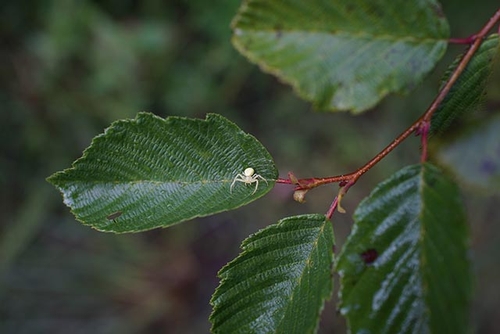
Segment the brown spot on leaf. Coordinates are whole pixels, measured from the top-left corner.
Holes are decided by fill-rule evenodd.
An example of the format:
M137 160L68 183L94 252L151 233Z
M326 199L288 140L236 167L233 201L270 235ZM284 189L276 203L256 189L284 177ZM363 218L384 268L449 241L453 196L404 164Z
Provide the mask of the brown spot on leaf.
M374 249L369 249L360 254L360 255L362 259L365 264L370 264L374 262L378 257L378 252Z
M122 212L120 211L116 211L118 212L115 212L107 216L108 221L109 220L113 220L121 216L122 214Z

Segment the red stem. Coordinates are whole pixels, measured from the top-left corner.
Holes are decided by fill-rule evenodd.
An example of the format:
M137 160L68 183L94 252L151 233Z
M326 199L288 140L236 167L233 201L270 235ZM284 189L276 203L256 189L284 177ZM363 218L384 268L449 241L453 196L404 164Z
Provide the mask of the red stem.
M338 205L338 202L339 198L340 197L336 196L331 204L329 209L326 214L327 219L331 219Z
M294 182L290 179L277 178L276 183L287 184L296 184L295 190L308 190L324 184L335 183L339 182L342 187L338 194L335 198L326 214L327 218L331 218L336 208L338 208L342 197L348 190L360 177L374 166L414 132L421 136L422 147L421 162L427 161L427 150L428 134L430 127L432 116L447 95L478 49L487 33L492 29L494 25L500 21L500 8L490 19L480 32L465 39L450 39L449 43L466 44L471 44L471 45L448 80L424 114L419 118L408 128L397 137L386 147L363 166L354 172L346 174L322 178L316 178L294 179Z
M476 40L478 35L476 34L473 35L468 37L464 39L458 38L451 38L447 41L451 44L471 44Z

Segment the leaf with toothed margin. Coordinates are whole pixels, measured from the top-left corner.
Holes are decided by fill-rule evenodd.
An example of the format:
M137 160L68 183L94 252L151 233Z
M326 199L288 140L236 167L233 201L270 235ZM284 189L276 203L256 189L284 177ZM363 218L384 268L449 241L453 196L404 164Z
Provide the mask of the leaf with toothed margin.
M331 224L325 216L317 214L291 217L282 220L262 230L246 239L242 245L243 252L219 272L221 282L212 298L213 313L210 317L213 333L313 333L318 324L319 317L325 301L330 297L332 290L333 231Z
M240 207L266 194L273 186L278 173L268 152L254 137L245 133L234 124L220 115L209 114L205 120L174 117L163 119L148 113L140 113L135 119L116 121L102 134L96 137L81 157L68 169L51 176L47 179L62 192L64 200L78 220L99 230L113 232L133 232L168 226L190 219ZM247 167L252 167L265 181L249 184L237 182L232 190L230 186L237 174L242 174Z
M340 255L336 267L341 277L340 300L340 312L346 316L351 333L468 333L468 308L471 292L471 275L467 255L468 231L463 208L456 185L431 164L425 163L404 168L382 183L359 205L354 214L355 223L353 230Z
M492 34L483 41L481 45L472 58L432 117L430 133L442 133L452 125L454 121L476 110L480 105L483 99L490 76L495 65L497 66L500 61L500 46L498 34ZM464 55L460 55L453 63L446 72L442 81L446 82L457 67L459 62Z
M270 73L292 86L302 98L313 102L317 108L328 110L350 110L356 113L372 108L388 93L404 93L416 86L432 69L444 53L449 35L449 27L438 2L434 0L409 1L405 0L378 1L370 0L334 0L330 1L316 0L246 0L242 5L232 24L233 32L233 45L251 61L258 64L263 71Z

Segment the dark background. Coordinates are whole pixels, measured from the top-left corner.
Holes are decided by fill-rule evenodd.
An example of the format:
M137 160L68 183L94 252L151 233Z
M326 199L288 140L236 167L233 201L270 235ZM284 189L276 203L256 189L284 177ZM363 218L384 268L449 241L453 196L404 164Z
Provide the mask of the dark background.
M91 139L117 119L132 118L140 111L149 111L164 117L174 115L204 118L207 112L220 113L257 137L270 150L283 178L291 170L299 177L326 176L353 171L372 157L415 120L429 105L439 85L439 79L449 62L464 47L451 45L444 59L424 84L407 97L391 96L373 110L359 116L318 112L295 96L291 89L249 63L231 47L229 24L239 5L239 1L81 0L9 1L0 4L0 311L0 333L206 333L209 329L210 297L218 283L216 272L238 254L240 242L251 233L284 217L301 213L326 212L337 188L329 185L310 193L305 204L294 203L288 186L278 185L264 198L238 210L188 222L169 228L134 234L116 235L97 232L76 222L56 190L44 180L47 176L70 165L90 143ZM471 315L473 326L480 333L493 333L500 315L499 235L498 196L475 194L464 188L464 197L471 222L473 267L476 287ZM375 185L402 167L419 161L419 139L410 138L359 181L344 200L347 215L335 214L333 221L339 249L351 227L353 210ZM449 18L453 37L466 37L476 32L497 9L499 0L477 1L442 1L445 15ZM320 332L345 332L344 320L335 311L335 298L327 306L323 314Z

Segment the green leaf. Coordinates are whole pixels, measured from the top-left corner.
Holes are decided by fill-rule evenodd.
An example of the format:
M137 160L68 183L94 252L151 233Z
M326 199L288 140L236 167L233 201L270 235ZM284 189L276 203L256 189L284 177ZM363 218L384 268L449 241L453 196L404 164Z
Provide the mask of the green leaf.
M243 252L219 272L221 282L212 298L213 313L210 318L213 325L212 329L213 333L312 333L316 329L324 301L330 297L332 290L332 282L333 232L331 224L322 214L290 217L264 229L246 239L242 245Z
M498 34L493 34L483 41L483 42L447 95L434 114L431 121L431 133L441 133L449 127L455 120L464 115L476 110L484 96L485 90L495 62L498 62L499 46L499 38ZM447 81L452 73L456 68L462 56L457 58L444 75L443 82Z
M490 191L500 193L500 116L498 113L496 116L487 118L477 125L460 134L458 137L441 145L437 152L436 157L442 165L455 174L456 178L465 185L481 190Z
M247 0L242 5L232 24L234 31L233 43L237 49L251 61L258 64L266 72L272 73L285 82L292 85L301 97L314 103L319 109L363 111L372 107L390 92L406 92L417 84L435 65L445 51L449 34L449 27L438 2L433 0L408 1L404 0L381 1L367 0L337 0L333 1L311 0Z
M78 220L101 231L130 232L168 226L190 219L236 208L246 204L262 196L272 188L277 177L277 171L268 152L253 136L246 134L231 122L219 115L209 114L205 120L171 117L164 119L148 113L141 113L134 119L114 122L104 133L94 138L91 145L70 169L52 175L48 180L62 191L65 204L71 208ZM258 179L259 183L247 184L236 182L231 192L230 185L238 173L243 173L247 167L251 167L266 180Z
M435 167L428 164L405 167L381 184L359 206L354 214L355 226L338 259L337 268L341 277L340 312L346 316L352 333L467 333L468 305L470 294L470 271L467 256L468 232L463 208L456 186Z

